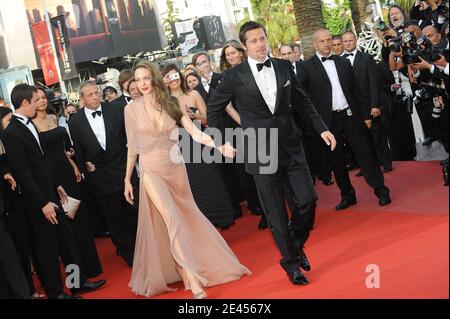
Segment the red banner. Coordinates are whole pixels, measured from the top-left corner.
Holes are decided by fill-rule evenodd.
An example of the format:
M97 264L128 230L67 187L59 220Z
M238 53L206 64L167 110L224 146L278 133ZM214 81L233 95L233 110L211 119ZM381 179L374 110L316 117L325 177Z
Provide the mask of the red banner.
M32 29L34 37L35 43L39 56L41 66L44 76L45 84L49 86L59 82L59 80L56 66L52 48L49 35L47 26L45 21L41 21L32 25Z

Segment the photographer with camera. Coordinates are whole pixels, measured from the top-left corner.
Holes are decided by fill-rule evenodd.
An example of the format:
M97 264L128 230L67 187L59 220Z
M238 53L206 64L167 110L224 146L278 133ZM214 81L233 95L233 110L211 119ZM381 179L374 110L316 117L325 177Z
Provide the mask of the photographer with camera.
M443 1L441 0L416 0L415 3L410 12L410 18L420 21L420 27L423 28L427 26L434 26L441 31L444 24L449 18L449 4L448 0Z

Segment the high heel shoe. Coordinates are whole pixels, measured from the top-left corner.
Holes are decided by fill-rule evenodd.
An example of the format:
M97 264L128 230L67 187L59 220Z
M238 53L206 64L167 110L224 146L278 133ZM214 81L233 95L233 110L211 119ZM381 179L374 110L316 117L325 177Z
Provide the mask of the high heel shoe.
M197 293L193 294L195 300L196 299L207 299L207 295L205 291L204 291Z

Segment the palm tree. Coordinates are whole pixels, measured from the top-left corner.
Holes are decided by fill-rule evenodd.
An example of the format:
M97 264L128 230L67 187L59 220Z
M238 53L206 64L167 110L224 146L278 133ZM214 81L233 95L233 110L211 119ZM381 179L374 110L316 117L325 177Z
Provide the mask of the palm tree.
M352 14L352 19L355 26L355 29L357 33L361 32L363 26L366 19L368 15L366 11L366 8L370 5L371 1L369 0L351 0L350 2L350 6Z
M305 59L313 55L315 51L312 44L312 37L315 31L325 26L322 15L322 0L293 0L294 11L298 29L302 43Z
M276 53L281 45L291 43L298 40L298 31L295 23L295 19L291 6L288 1L279 0L275 1L271 0L251 0L253 10L256 21L262 23L267 29L269 43L272 53ZM239 23L241 25L249 20L249 17L247 17Z

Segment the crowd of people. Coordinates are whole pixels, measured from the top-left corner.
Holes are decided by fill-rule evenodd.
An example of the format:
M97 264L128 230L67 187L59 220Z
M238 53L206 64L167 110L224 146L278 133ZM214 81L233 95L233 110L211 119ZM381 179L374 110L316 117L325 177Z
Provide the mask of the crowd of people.
M0 170L3 181L0 197L0 297L41 298L34 285L33 272L37 276L48 298L65 299L80 298L79 293L100 289L107 280L91 281L103 273L94 238L111 238L117 254L133 270L130 287L136 294L150 296L171 290L169 283L182 281L196 298L206 298L204 288L238 279L251 272L240 263L216 229L227 230L241 216L243 202L252 213L261 216L259 230L269 228L282 257L280 264L294 285L305 285L309 282L303 272L312 270L303 248L314 225L317 196L314 187L317 178L329 187L336 182L342 196L335 210L344 210L357 203L356 191L349 177L349 170L360 167L359 173L373 189L381 207L391 204L390 189L385 185L384 174L394 170L393 161L414 160L417 152L411 113L417 110L426 138L423 143L426 147L438 139L448 153L448 5L442 1L417 1L408 17L402 8L396 5L389 7L389 24L376 23L377 32L383 42L382 61L376 61L370 54L357 50L357 35L351 31L333 37L327 29L316 30L313 39L316 55L304 61L298 44L281 45L278 58L269 56L266 28L252 20L241 27L239 39L227 42L223 48L217 73L207 52L198 52L183 70L173 63L160 68L143 60L132 70L122 70L118 80L119 91L110 85L101 91L95 81L86 81L80 85L80 106L56 102L53 94L44 88L21 84L12 89L11 100L14 109L0 106ZM170 131L182 126L189 132L191 149L216 149L225 157L234 157L236 140L223 140L217 146L208 134L211 127L220 130L239 128L278 129L276 172L261 174L263 163L237 162L218 163L196 162L181 150L184 161L175 164L169 154L175 143ZM79 285L65 288L59 262L78 266ZM69 216L63 207L74 199L81 200L75 216ZM448 187L448 163L448 159L442 161L445 183ZM259 136L258 147L269 144L268 138Z

